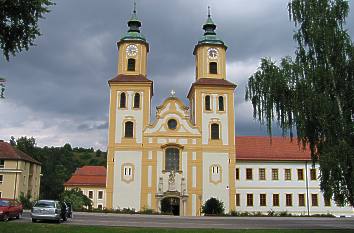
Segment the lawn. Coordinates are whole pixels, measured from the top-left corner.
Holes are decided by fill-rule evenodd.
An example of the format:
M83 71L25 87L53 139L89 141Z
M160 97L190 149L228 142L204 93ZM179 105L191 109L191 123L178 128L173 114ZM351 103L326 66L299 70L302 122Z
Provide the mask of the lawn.
M336 233L342 232L340 233L352 232L352 230L315 230L311 229L307 230L300 230L296 229L292 230L273 230L275 229L267 230L227 230L219 229L221 230L213 229L169 229L147 228L135 228L115 227L85 226L81 226L62 224L49 224L39 223L31 224L33 223L0 222L0 232L3 233L178 233L196 232L201 233Z

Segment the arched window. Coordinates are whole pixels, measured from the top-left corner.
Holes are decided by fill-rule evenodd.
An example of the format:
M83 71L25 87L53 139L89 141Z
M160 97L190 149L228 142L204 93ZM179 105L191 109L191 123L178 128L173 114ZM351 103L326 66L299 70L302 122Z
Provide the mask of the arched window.
M208 95L206 96L205 97L205 110L211 110L210 100L210 96Z
M133 122L129 121L128 121L126 122L125 123L125 127L124 136L127 138L131 138L133 137L133 133L134 127Z
M140 94L139 93L135 93L134 98L134 108L140 108Z
M212 74L217 74L217 63L215 62L210 62L209 65L209 73Z
M224 111L224 100L223 96L219 96L218 99L218 110L220 111Z
M214 123L212 124L211 125L211 139L216 139L217 141L220 137L219 136L219 124L215 123Z
M120 95L120 106L119 104L120 108L126 108L126 95L123 91Z
M179 149L175 148L167 148L165 152L165 170L167 171L171 171L173 170L177 172L179 169Z
M130 58L128 60L127 70L130 71L135 71L135 62L136 64L135 59L131 58Z

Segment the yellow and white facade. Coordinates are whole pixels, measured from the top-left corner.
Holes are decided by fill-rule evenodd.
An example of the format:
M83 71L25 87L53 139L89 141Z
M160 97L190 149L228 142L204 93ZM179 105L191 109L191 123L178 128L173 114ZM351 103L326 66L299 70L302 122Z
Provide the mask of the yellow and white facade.
M128 33L117 43L119 52L118 65L118 75L109 82L110 92L109 132L107 166L106 205L107 209L132 208L138 211L145 209L152 209L158 212L171 212L176 215L189 216L200 216L201 204L213 196L224 202L226 212L233 210L235 206L235 171L234 90L236 86L226 80L226 45L216 37L214 24L209 16L204 28L205 34L195 47L194 52L196 64L196 80L191 86L188 96L191 106L185 106L183 102L175 96L174 92L157 107L155 120L151 120L151 99L153 95L153 83L147 78L147 55L149 51L149 46L145 39L140 33L140 24L135 12L128 23L129 29Z

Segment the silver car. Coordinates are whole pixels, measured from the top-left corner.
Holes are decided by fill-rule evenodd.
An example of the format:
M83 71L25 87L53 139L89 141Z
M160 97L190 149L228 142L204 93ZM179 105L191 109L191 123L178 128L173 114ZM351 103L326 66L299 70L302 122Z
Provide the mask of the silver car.
M31 214L32 222L36 222L38 220L53 220L59 223L62 217L61 211L61 205L59 201L51 200L40 200L36 202L31 211Z

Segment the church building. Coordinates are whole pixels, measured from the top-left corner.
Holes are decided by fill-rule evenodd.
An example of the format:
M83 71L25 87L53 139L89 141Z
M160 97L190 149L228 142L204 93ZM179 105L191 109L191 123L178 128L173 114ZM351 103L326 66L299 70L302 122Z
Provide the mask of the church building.
M190 106L185 106L183 102L175 96L174 92L157 107L155 120L151 120L151 101L153 94L153 83L147 76L147 63L149 48L149 43L140 31L141 24L134 10L131 18L128 23L129 29L117 44L118 48L118 75L109 81L110 91L109 132L107 165L106 208L110 209L125 208L132 208L136 210L151 209L158 211L171 211L177 215L200 215L201 204L213 196L224 202L226 212L233 210L235 206L235 157L234 92L236 85L226 79L226 55L227 45L215 34L216 27L209 14L207 20L203 26L204 34L195 46L193 53L195 57L196 75L187 96Z
M128 22L129 31L118 41L118 74L109 81L110 95L107 170L104 209L121 209L128 208L140 211L147 209L183 216L200 216L202 204L213 196L224 203L226 214L232 211L265 214L286 212L297 215L332 214L339 216L354 216L354 210L349 206L341 207L329 199L324 199L320 188L319 175L319 166L312 164L310 152L302 150L296 143L284 138L274 138L272 145L267 137L251 137L235 136L234 95L236 85L226 79L226 57L227 45L215 34L216 27L209 14L203 27L204 33L194 48L195 64L195 78L187 95L189 106L175 96L173 91L156 109L156 118L151 118L151 102L153 95L153 81L147 77L147 63L149 48L149 43L140 31L141 24L134 10L131 18Z

